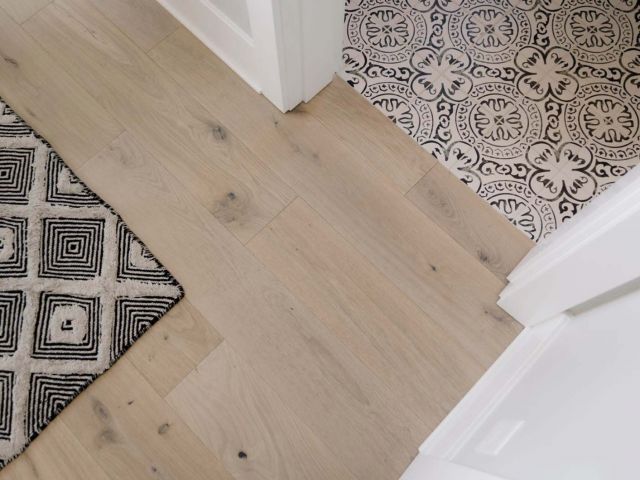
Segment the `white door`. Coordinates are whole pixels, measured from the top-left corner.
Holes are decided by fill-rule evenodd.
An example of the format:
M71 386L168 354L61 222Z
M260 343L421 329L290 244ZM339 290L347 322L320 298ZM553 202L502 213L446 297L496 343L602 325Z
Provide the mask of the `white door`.
M341 56L344 0L158 0L164 7L236 72L242 78L257 91L263 94L282 111L291 110L300 102L309 100L329 83L341 66Z

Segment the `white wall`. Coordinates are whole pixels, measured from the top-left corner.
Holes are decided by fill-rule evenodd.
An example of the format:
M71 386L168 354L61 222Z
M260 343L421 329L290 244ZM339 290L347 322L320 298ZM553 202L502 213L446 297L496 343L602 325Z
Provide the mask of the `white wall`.
M567 322L520 380L484 420L469 439L452 458L453 462L512 480L604 480L637 478L640 422L640 291L636 290L579 314Z

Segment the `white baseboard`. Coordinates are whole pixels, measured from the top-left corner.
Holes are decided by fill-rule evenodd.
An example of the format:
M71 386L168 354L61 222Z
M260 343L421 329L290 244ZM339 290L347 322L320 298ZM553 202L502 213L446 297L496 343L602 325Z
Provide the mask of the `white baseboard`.
M505 480L505 479L466 467L425 455L420 454L414 461L409 468L403 475L400 480Z
M420 454L450 461L470 439L477 429L502 400L520 380L569 319L565 314L533 327L525 328L468 393L440 424L420 447Z
M323 88L330 83L341 64L342 35L345 0L236 0L246 2L251 33L245 31L209 0L156 0L256 91L262 94L283 112L289 111L303 101L308 101Z
M222 12L211 3L198 0L157 0L162 6L211 50L257 92L261 93L262 87L256 65L254 40Z

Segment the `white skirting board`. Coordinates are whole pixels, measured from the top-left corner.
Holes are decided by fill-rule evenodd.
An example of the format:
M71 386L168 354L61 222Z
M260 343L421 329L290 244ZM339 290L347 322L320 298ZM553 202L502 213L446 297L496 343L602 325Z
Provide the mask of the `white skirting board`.
M258 67L255 58L255 42L250 33L246 32L212 3L206 0L157 0L163 7L197 37L224 62L255 90L261 91Z
M507 480L502 478L498 477L449 462L425 455L420 454L414 461L401 478L401 480Z
M514 387L553 339L569 320L569 316L561 315L556 318L534 327L525 328L454 409L449 414L420 447L418 455L401 480L420 480L424 479L445 480L501 480L493 476L451 463L456 455L470 439L476 430L509 392ZM498 438L491 441L498 444L502 440Z

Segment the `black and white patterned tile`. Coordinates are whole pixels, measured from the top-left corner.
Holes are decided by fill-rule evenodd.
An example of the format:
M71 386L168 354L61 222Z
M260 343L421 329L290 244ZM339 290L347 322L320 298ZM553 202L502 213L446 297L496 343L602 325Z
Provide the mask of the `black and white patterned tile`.
M344 75L348 82L389 118L452 171L459 178L534 240L539 242L640 161L640 1L634 0L347 0L345 19Z

